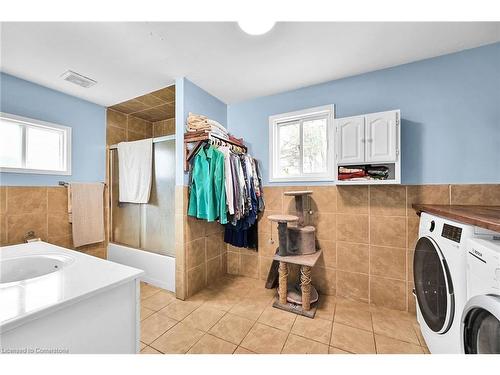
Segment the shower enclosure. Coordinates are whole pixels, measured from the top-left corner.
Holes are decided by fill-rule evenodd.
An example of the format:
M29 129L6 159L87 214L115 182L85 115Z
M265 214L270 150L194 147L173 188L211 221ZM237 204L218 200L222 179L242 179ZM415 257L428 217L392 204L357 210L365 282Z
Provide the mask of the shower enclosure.
M119 201L119 186L118 149L114 146L110 147L109 163L110 193L110 244L108 250L108 259L120 263L143 269L146 273L143 279L148 282L169 290L175 290L175 165L175 136L165 136L153 139L153 165L152 184L149 203L145 204L123 203Z

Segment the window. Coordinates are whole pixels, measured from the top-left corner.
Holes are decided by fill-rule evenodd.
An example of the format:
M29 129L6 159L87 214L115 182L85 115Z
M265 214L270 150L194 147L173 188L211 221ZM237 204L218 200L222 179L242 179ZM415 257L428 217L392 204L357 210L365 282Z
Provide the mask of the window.
M41 121L22 117L4 113L0 113L0 171L7 172L45 174L71 175L71 128Z
M277 115L269 117L270 133L270 182L301 181L325 181L334 179L333 166L333 131L334 105L329 105L290 113Z

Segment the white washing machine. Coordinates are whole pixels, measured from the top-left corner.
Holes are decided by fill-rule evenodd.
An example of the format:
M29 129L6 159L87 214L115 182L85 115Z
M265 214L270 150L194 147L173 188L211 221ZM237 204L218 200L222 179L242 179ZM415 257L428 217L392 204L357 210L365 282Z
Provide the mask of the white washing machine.
M474 226L460 223L447 219L425 213L420 216L419 238L415 246L414 263L414 279L415 287L414 292L417 302L417 320L426 343L431 353L461 353L460 324L463 310L467 301L466 290L466 257L465 244L466 240L475 236Z
M468 239L466 248L467 282L467 293L468 299L462 315L461 328L461 334L462 352L468 354L500 354L500 239Z

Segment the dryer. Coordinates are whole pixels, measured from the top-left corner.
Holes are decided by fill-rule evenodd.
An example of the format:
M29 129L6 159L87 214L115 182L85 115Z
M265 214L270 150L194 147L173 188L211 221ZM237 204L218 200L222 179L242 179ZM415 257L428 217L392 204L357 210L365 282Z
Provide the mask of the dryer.
M423 212L420 217L419 238L415 247L414 262L413 266L415 287L414 292L417 302L417 317L422 334L431 353L461 353L460 325L462 313L466 303L466 257L465 244L466 240L475 236L474 226L461 223Z
M494 237L489 239L483 238L468 239L466 249L467 289L468 300L462 314L461 325L461 334L462 352L468 354L500 354L500 238L496 241Z

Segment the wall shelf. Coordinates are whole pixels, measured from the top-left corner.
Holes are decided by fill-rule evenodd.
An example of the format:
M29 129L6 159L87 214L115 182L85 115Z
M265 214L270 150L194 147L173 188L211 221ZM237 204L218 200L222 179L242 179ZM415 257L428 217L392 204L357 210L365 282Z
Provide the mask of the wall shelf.
M189 162L196 153L203 143L212 140L218 140L225 143L229 145L236 146L241 148L247 153L247 146L241 141L232 139L228 139L210 132L199 131L197 132L188 132L184 134L184 170L187 171L189 170ZM194 143L196 144L191 148L189 146Z

